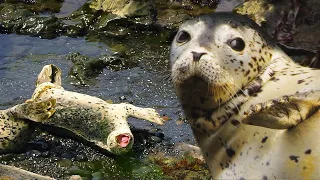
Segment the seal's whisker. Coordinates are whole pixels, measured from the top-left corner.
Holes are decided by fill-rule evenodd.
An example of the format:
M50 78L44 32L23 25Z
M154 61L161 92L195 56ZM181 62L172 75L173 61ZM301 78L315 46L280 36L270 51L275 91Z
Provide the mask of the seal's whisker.
M227 84L225 87L226 92L228 93L229 99L230 100L234 99L234 91L235 90L231 89ZM236 93L235 95L238 96Z
M238 88L238 91L240 91L244 94L245 94L244 90L241 88L235 83L233 81L229 80L229 82L237 88ZM237 94L237 91L234 92Z
M218 92L216 88L216 86L213 87L214 97L214 101L215 103L218 102L218 107L219 105L218 109L219 107L220 109L219 103L219 94L216 92Z
M233 100L235 100L234 96L232 92L233 90L228 86L225 87L226 92L230 93L228 94L229 98L229 102L235 107L239 110L237 106L235 106L235 103L234 105ZM236 96L238 96L237 93Z
M237 105L237 104L232 101L237 99L233 97L235 96L233 96L231 95L230 101L229 102L236 108L239 113L240 111L240 110ZM236 93L234 94L238 97L240 96ZM229 88L226 89L233 91L235 91Z

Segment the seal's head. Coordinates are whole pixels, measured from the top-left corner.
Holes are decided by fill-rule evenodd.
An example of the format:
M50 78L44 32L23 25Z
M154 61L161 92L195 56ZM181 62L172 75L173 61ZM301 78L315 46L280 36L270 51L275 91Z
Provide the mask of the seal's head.
M183 106L192 106L193 109L209 110L217 107L226 102L258 75L259 71L271 61L272 55L271 50L275 47L266 35L259 30L259 26L249 19L243 16L231 13L216 13L208 15L204 15L188 21L181 25L174 39L171 47L170 58L172 69L172 79L181 102Z
M134 138L130 130L128 131L125 127L124 130L114 130L107 135L106 141L91 140L91 142L95 143L95 145L112 153L118 155L124 154L130 151L132 148L134 142Z

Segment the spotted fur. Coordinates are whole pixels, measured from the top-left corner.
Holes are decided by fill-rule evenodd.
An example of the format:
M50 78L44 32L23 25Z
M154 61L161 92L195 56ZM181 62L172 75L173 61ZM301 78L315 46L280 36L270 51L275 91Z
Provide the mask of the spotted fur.
M0 113L0 153L4 153L16 151L19 151L27 141L30 136L34 130L34 127L29 120L28 122L26 119L37 122L48 119L54 112L55 103L55 99L46 99L48 100L37 102L33 101L29 101L25 103L20 104L6 110L1 110Z
M204 15L182 24L171 46L170 58L172 70L172 77L175 89L199 146L212 174L214 179L320 179L320 172L316 169L320 168L320 149L318 137L320 133L320 114L319 110L320 70L303 67L293 62L254 22L243 16L230 13L217 13L209 15ZM241 123L244 118L246 119L246 124ZM234 40L240 38L243 42ZM280 108L281 112L275 114ZM277 125L281 125L280 129Z
M98 148L108 151L115 154L122 154L131 150L134 140L134 138L129 127L127 120L129 116L150 121L157 124L163 124L163 120L154 108L140 108L133 105L124 103L118 104L111 104L99 98L74 92L64 90L61 84L61 70L57 67L53 65L48 65L43 67L42 71L38 76L37 83L37 87L34 92L32 98L26 102L28 104L41 103L49 101L54 101L54 114L50 116L34 116L37 114L33 111L29 112L26 118L27 111L19 110L19 114L25 116L24 120L15 118L9 113L13 111L17 112L17 107L12 108L2 112L2 116L0 116L0 127L4 128L1 135L5 135L0 141L0 148L5 149L11 148L11 145L7 143L8 138L12 143L15 138L15 145L22 145L28 136L23 136L24 131L32 131L29 126L29 119L40 123L48 130L56 134L66 135ZM117 137L120 135L126 135L130 141L125 147L121 146ZM20 136L14 135L10 135L17 130ZM19 109L25 109L22 105L18 105Z
M163 120L154 108L140 108L133 105L124 103L118 104L111 104L99 98L79 93L64 90L61 85L61 70L57 67L53 65L48 65L43 67L43 69L38 77L37 83L37 87L32 97L33 101L43 101L49 99L56 99L56 113L48 119L41 123L54 127L61 128L70 132L78 136L84 140L110 152L116 154L122 154L128 152L132 147L134 139L129 127L127 120L129 116L135 117L140 119L144 119L157 124L163 124ZM130 136L130 143L125 147L121 147L117 139L119 134L125 134Z

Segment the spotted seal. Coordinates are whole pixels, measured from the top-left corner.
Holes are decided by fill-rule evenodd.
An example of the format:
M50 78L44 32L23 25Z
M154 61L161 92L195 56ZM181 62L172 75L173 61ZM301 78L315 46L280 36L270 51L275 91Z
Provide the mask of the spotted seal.
M0 123L11 123L11 127L7 127L7 131L1 131L1 135L5 138L11 137L10 133L15 132L19 134L10 139L12 144L12 148L6 148L7 146L0 146L3 151L10 150L22 145L20 143L26 141L26 135L28 128L28 120L36 123L34 124L57 135L70 137L103 151L110 152L114 154L123 154L131 150L134 140L134 138L127 121L128 116L146 120L161 125L165 123L155 109L151 108L142 108L129 104L124 103L118 104L111 104L99 98L83 94L65 90L61 85L61 70L53 64L44 66L38 77L36 84L37 87L34 92L31 99L28 100L23 104L3 112L6 122L1 119ZM14 113L25 118L19 119L11 114L12 111L20 113ZM21 128L26 129L26 133L22 133ZM0 145L4 143L0 138ZM33 106L28 109L24 106ZM38 104L39 108L32 107ZM45 110L44 115L39 113ZM20 124L15 123L18 119ZM22 134L24 138L21 138Z
M320 113L319 109L320 101L320 70L300 66L294 62L263 32L259 26L246 17L228 12L204 15L188 21L181 25L172 43L170 57L173 84L183 109L207 164L214 179L320 179L320 149L318 137L320 136Z
M35 130L35 126L29 121L26 121L26 119L36 122L40 122L49 118L55 111L54 107L56 103L55 99L48 99L44 101L29 101L4 110L0 110L0 153L3 153L11 151L18 151L26 144L31 133Z

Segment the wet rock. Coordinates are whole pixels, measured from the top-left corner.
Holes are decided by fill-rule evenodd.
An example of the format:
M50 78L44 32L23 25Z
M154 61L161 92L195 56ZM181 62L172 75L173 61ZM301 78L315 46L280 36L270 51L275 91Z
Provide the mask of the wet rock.
M38 150L42 152L46 151L50 149L50 146L48 142L47 142L43 139L39 139L39 140L31 142L28 143L28 144L29 147L27 148L31 149Z
M152 15L151 13L154 12L154 5L152 0L95 0L91 3L90 7L97 10L103 10L103 11L111 13L121 17L132 17Z
M157 11L157 19L156 23L168 28L169 29L173 30L179 27L180 24L190 18L203 14L214 12L214 8L212 7L215 7L218 1L211 1L211 2L204 0L187 0L177 1L179 0L167 2L169 1L156 0L155 2Z
M170 156L166 156L162 154L159 154L156 156L149 155L149 160L154 163L158 164L162 169L164 174L167 175L167 178L170 179L211 179L211 175L209 171L207 169L204 161L188 156L183 156L180 158L174 158Z
M77 154L75 158L76 161L86 161L89 159L85 156L87 155L80 153L82 154Z
M73 166L68 170L70 174L74 175L78 175L82 176L87 177L91 176L91 172L86 170L80 169L80 168L76 166Z
M42 153L42 157L49 157L50 155L50 151L46 151Z
M62 7L63 0L1 0L0 2L2 2L11 3L21 7L35 13L39 13L46 12L55 13L59 12L61 7Z
M19 6L15 6L11 4L4 3L0 5L0 16L4 18L0 18L0 24L2 24L1 32L10 33L25 34L33 36L38 36L42 38L52 39L60 35L61 28L61 22L57 17L53 16L44 17L35 15L29 10L23 9Z
M71 13L67 18L63 19L63 23L64 35L66 35L72 37L83 36L87 34L89 32L93 30L95 31L96 30L92 28L92 26L97 20L97 19L101 13L101 12L98 11L89 7L90 3L89 1L88 1L77 10Z
M81 176L77 175L73 175L68 179L71 180L82 180Z
M155 132L154 135L159 138L162 139L164 138L164 134L161 132Z
M33 14L41 10L28 9L24 6L20 6L17 4L2 3L0 9L3 7L11 9L12 15L8 16L10 21L0 21L0 32L26 34L43 38L54 38L61 35L65 35L73 37L84 36L91 33L102 34L107 36L126 39L129 36L141 36L141 33L145 33L152 32L162 34L164 40L170 38L180 24L191 17L210 12L213 12L213 5L217 1L182 1L165 2L158 0L117 0L117 2L106 0L97 0L92 2L88 1L81 7L66 18L59 19L54 16L44 16ZM47 10L51 12L53 10ZM8 13L2 13L3 15ZM20 18L14 18L18 16ZM50 0L54 2L55 0Z
M152 136L150 137L152 141L158 143L162 141L161 138L160 138L156 136Z
M276 1L268 0L249 0L237 7L235 10L238 13L247 15L261 25L268 33L272 37L278 42L283 43L287 45L304 49L310 49L315 51L320 40L319 32L320 12L319 8L320 4L319 0L309 0L305 1L289 0Z
M17 161L22 161L26 159L26 155L24 154L19 154L17 157Z
M102 172L98 171L91 174L92 175L92 179L96 180L100 180L103 179L103 175Z
M30 150L32 151L28 151L26 154L27 157L33 157L31 158L36 157L40 157L41 156L41 152L40 152L37 150Z
M95 77L102 73L103 69L107 67L113 70L118 70L125 69L133 67L137 65L137 62L136 62L131 59L123 57L116 53L114 55L110 56L101 56L96 58L92 58L87 56L82 55L79 53L75 53L67 56L67 60L71 60L74 64L69 73L69 74L75 83L76 84L82 85L86 85L90 84L90 80L89 78Z
M63 158L68 159L72 159L76 157L76 154L74 152L66 151L68 152L64 152L61 156Z
M7 180L16 179L35 179L48 180L52 180L54 179L47 176L44 176L38 175L34 173L23 170L12 166L9 166L0 164L0 179L9 179Z
M22 24L21 28L18 28L18 26L14 26L17 28L14 28L16 33L21 34L27 34L33 36L38 36L41 38L51 39L56 37L59 35L60 31L61 23L59 19L57 17L53 16L48 16L50 17L32 17L26 18L24 22Z

